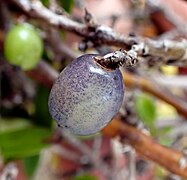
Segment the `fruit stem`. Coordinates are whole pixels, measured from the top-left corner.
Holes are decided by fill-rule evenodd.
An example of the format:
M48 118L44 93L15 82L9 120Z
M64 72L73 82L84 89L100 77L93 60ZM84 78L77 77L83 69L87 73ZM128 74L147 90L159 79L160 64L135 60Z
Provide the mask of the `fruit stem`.
M97 63L104 68L108 69L109 70L114 70L118 68L123 65L125 65L125 67L131 67L135 65L138 61L137 54L134 50L130 50L128 51L120 49L120 50L115 51L111 53L107 54L103 56L97 56L94 58Z

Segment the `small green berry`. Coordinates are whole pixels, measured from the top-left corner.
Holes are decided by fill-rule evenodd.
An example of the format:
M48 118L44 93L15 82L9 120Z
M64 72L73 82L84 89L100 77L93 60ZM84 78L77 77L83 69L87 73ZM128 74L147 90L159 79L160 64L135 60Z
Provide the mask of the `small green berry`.
M16 65L20 66L23 70L27 70L31 69L35 67L39 61L41 57L43 49L43 43L40 37L36 31L31 25L27 24L19 24L21 25L17 25L10 29L6 36L4 44L4 53L5 57L10 64Z

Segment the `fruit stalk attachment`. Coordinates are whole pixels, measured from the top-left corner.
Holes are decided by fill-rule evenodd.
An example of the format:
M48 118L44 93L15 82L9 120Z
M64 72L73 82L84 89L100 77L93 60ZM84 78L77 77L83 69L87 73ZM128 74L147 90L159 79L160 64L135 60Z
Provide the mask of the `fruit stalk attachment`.
M108 70L114 70L118 68L123 65L126 67L131 67L135 65L138 61L137 54L134 50L128 50L130 51L122 50L122 49L105 55L103 56L96 56L94 59L98 65L99 64L102 67L107 69Z

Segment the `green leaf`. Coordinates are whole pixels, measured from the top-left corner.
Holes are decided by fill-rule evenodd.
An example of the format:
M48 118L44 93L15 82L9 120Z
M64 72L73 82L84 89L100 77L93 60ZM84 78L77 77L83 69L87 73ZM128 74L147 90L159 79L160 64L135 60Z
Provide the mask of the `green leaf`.
M72 180L97 180L99 179L95 176L91 174L83 174L85 175L80 175L73 178Z
M49 5L49 0L41 0L41 2L42 2L44 6L48 7Z
M48 104L49 90L45 87L41 85L38 85L37 92L35 99L35 109L34 120L33 120L35 124L40 125L46 127L51 127L52 125L52 119L50 114L49 113L48 108Z
M35 156L28 157L23 160L23 164L24 164L25 171L29 177L33 177L32 176L34 173L37 167L39 158L39 155L35 155Z
M30 127L32 125L30 121L26 119L20 118L1 118L0 121L0 134L6 132L8 132L18 130L23 128Z
M165 127L163 128L158 130L159 137L158 138L160 144L165 146L169 146L167 147L171 146L171 145L173 141L173 139L172 139L167 136L170 131L171 133L172 127L167 126L169 127Z
M74 0L59 0L60 5L68 12L71 12L72 9L74 4Z
M135 99L135 108L138 115L141 120L150 128L154 127L154 123L156 116L156 107L155 102L152 97L147 94L143 93L138 95L137 95Z
M169 147L172 145L173 141L173 140L166 137L160 137L159 142L161 145Z
M21 158L27 157L31 156L36 155L40 152L41 149L47 146L47 142L46 144L45 141L51 134L51 130L47 128L35 127L37 126L31 126L33 127L29 127L20 129L13 131L0 133L0 150L2 155L5 160Z

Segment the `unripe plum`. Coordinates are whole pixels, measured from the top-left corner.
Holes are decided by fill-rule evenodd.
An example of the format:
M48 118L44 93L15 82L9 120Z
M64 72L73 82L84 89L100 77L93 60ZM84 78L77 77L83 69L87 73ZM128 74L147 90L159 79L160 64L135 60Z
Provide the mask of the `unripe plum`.
M81 56L70 63L60 74L53 86L50 93L48 105L49 105L49 111L52 116L57 122L60 127L67 129L71 132L78 135L86 135L93 134L99 131L103 128L109 123L119 110L120 107L123 100L124 92L124 86L122 77L121 73L119 69L113 70L108 70L100 66L96 63L94 59L97 55L89 54Z

